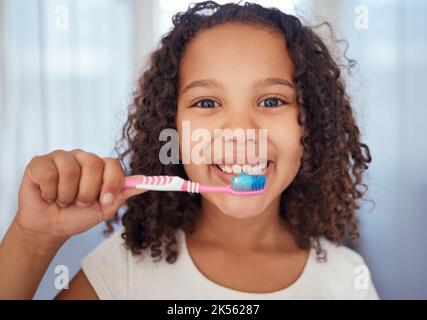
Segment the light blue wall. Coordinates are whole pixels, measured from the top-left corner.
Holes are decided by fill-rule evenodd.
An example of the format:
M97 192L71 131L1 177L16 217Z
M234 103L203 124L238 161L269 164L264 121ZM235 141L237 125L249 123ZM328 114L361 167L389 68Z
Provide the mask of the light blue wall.
M360 212L362 231L362 237L358 248L365 257L371 269L374 281L382 298L406 298L427 299L427 234L425 230L427 226L427 171L424 167L427 163L427 127L425 123L427 116L427 104L425 96L427 89L427 1L416 1L392 0L390 1L336 1L337 7L339 32L351 42L348 55L358 61L358 66L351 78L350 91L358 113L365 139L372 152L373 162L369 169L368 180L369 187L368 198L372 199L376 205L370 213L371 204L366 204ZM365 5L369 13L369 29L357 29L354 25L356 14L354 9L361 4Z

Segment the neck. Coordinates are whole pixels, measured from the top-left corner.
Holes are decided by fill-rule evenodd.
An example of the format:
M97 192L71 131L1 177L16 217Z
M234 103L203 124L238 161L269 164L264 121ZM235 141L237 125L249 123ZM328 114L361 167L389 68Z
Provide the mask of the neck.
M201 210L195 233L196 237L210 242L233 251L242 252L266 248L276 248L292 250L297 247L296 243L288 225L283 218L279 216L280 196L261 213L253 217L243 219L239 219L228 215L222 212L214 205L206 199L202 199Z

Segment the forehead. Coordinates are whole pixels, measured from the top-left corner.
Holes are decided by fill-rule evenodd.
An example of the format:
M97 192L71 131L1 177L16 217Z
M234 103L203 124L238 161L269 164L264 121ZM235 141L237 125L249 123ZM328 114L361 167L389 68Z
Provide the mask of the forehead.
M292 79L293 71L293 65L289 54L286 48L286 44L283 35L270 29L263 27L240 23L228 23L226 24L203 30L193 38L187 46L180 62L180 82L181 86L186 80L215 76L222 78L229 76L235 77L243 79L257 77L263 74L270 75L281 75Z

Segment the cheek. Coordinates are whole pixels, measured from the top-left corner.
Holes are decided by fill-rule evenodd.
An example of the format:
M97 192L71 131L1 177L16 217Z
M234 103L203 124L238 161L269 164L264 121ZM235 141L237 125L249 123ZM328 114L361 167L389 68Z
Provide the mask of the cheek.
M207 181L207 174L206 170L203 165L193 164L183 164L184 168L185 171L189 179L190 180L196 182L202 182Z
M283 154L287 161L295 166L299 166L301 157L303 153L303 147L301 143L301 139L303 132L302 128L298 126L293 127L295 128L289 128L283 137L284 137L281 147L280 153Z
M299 109L295 108L284 114L268 124L268 137L279 150L279 156L285 156L288 158L299 157L302 155L302 151L301 138L304 131L303 127L299 125L297 120L298 114L298 110Z
M303 152L303 147L301 143L301 139L304 130L292 116L292 122L290 118L283 120L280 125L270 126L268 133L270 140L277 150L277 175L281 182L282 187L290 184L295 177L300 167L301 159Z

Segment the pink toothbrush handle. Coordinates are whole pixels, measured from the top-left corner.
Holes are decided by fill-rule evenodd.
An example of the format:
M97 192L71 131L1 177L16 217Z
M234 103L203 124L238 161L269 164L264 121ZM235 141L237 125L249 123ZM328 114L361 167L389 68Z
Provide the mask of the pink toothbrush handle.
M153 176L136 175L130 176L124 178L123 188L134 188L147 190L164 191L175 191L198 192L199 184L185 180L180 177L176 176Z
M164 191L180 191L192 193L207 192L228 192L232 191L230 186L210 186L200 185L199 183L188 181L176 176L153 176L135 175L133 176L129 176L124 178L123 188L133 188L149 190Z
M157 185L163 185L171 182L172 181L172 177L168 176L152 176L136 175L132 175L134 176L129 176L125 177L123 185L123 188L134 188L138 185L142 184Z
M181 177L175 176L153 176L136 175L124 177L123 188L134 188L146 190L163 191L174 191L194 193L208 192L221 193L229 193L237 195L261 194L264 190L250 191L234 191L230 185L226 186L215 186L201 185L198 183L182 179Z

